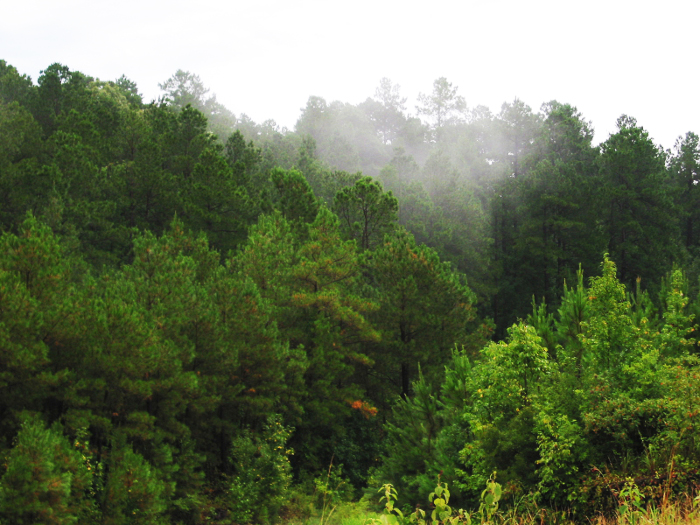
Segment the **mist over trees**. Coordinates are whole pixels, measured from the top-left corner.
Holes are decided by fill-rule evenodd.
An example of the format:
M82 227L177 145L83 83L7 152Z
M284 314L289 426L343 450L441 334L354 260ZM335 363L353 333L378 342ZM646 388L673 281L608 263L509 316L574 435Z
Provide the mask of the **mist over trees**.
M290 509L293 494L308 491L333 462L357 497L365 487L392 482L407 505L425 500L440 474L462 506L474 505L494 470L510 496L529 494L542 504L571 509L579 518L614 508L611 491L629 476L644 480L644 496L658 498L664 485L679 493L697 487L699 392L695 317L700 309L699 140L693 131L681 136L671 150L663 150L631 115L619 117L616 132L595 147L592 124L572 105L551 100L535 111L516 98L496 111L469 104L446 78L437 78L411 114L399 85L384 77L371 97L356 105L310 96L293 131L229 112L194 74L180 70L160 85L163 98L147 103L131 78L102 81L55 63L46 68L36 82L0 59L0 455L0 521L10 523L268 523ZM675 464L675 478L658 465Z

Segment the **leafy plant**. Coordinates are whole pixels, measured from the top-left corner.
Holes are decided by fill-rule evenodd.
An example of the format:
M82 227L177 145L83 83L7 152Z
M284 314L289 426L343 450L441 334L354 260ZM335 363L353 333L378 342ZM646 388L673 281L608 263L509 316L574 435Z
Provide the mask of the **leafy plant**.
M327 524L340 502L347 498L352 493L352 489L350 485L342 476L342 464L333 469L333 461L331 460L326 476L314 479L315 490L317 495L321 498L321 506L322 512L320 520L320 525Z
M234 471L229 490L232 503L231 510L239 523L262 522L271 521L281 507L291 480L291 467L288 458L293 452L285 447L292 431L282 425L281 419L277 414L269 418L260 436L248 430L233 441L231 456L233 460Z
M481 494L481 501L479 506L478 513L481 519L481 523L492 523L495 515L497 514L500 500L502 495L501 485L495 481L496 473L494 472L486 483L486 487Z
M642 507L642 494L638 487L632 478L627 478L624 486L617 496L620 504L619 513L622 522L634 525L638 522L640 515L645 511Z
M450 497L450 492L446 483L442 483L438 480L435 490L429 494L428 499L433 509L428 515L418 504L414 512L406 514L394 506L398 498L398 494L395 488L390 484L384 484L378 492L385 492L380 501L386 501L384 515L379 519L371 519L367 521L373 525L387 525L391 516L401 525L455 525L459 524L472 525L472 514L461 509L457 510L449 505ZM482 516L481 523L489 523L498 511L498 502L501 497L501 484L495 483L495 473L487 483L486 489L482 493L482 502L478 512Z

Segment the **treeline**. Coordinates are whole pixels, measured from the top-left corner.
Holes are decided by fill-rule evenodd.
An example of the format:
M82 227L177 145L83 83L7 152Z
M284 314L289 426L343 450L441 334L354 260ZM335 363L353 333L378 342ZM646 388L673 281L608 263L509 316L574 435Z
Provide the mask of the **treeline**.
M397 225L398 200L370 177L327 170L310 154L310 141L300 142L299 164L324 191L317 198L301 170L279 168L238 131L222 143L207 128L207 118L190 104L176 111L168 103L142 104L127 81L101 83L58 64L47 68L36 86L3 63L2 77L2 212L0 312L2 454L6 459L0 483L0 518L12 523L37 521L118 523L201 522L217 517L242 523L275 518L288 491L293 469L298 482L309 481L334 461L353 485L361 488L378 457L382 423L395 396L408 394L421 360L427 373L439 376L454 344L482 347L490 329L477 318L474 296L462 275Z
M431 94L420 94L416 112L423 120L409 114L397 87L384 78L374 97L356 106L311 97L297 124L297 132L308 133L316 140L319 157L329 164L375 176L400 199L399 222L463 273L479 297L480 310L496 322L498 336L504 336L506 328L527 312L533 295L556 307L565 281L573 283L580 263L587 275L597 275L604 252L617 262L620 280L633 288L637 277L655 297L661 278L675 261L687 268L696 290L699 232L693 226L698 218L700 144L696 134L688 133L677 141L672 150L664 151L633 118L624 115L617 120L618 131L597 146L593 146L593 127L573 106L554 101L543 104L537 113L520 100L504 103L497 115L481 105L470 109L454 87L443 78L436 80Z
M495 469L512 492L527 491L550 503L605 507L602 485L586 469L599 464L608 487L626 473L662 476L669 460L687 488L693 484L695 392L690 379L696 371L693 313L698 309L695 220L700 149L692 132L665 153L631 117L621 117L618 131L599 147L592 146L592 128L572 106L550 102L537 114L516 99L494 116L483 106L471 110L445 78L435 81L433 93L419 96L418 118L409 115L398 87L383 79L374 97L356 106L311 97L293 132L231 114L208 93L197 76L180 71L162 85L164 99L145 104L131 79L103 82L55 63L42 72L37 84L0 60L0 455L0 522L144 523L261 522L274 520L289 499L290 486L307 487L332 461L357 490L375 481L395 483L412 503L425 496L441 470L466 505ZM592 496L566 497L583 486ZM586 288L582 275L595 277Z

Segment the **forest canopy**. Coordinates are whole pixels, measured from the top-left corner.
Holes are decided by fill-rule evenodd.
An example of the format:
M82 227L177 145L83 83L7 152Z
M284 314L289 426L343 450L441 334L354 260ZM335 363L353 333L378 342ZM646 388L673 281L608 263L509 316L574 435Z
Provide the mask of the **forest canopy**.
M293 494L309 492L331 464L354 496L391 482L405 505L425 501L439 478L450 486L454 502L472 509L495 471L507 497L527 494L541 504L568 509L579 518L615 509L613 491L632 477L649 500L698 488L700 385L696 318L700 310L699 141L690 131L665 152L633 117L622 115L611 137L594 147L592 126L573 105L550 101L536 112L516 98L495 114L483 106L471 107L447 79L439 77L411 114L399 86L383 78L373 96L356 105L310 96L293 131L227 111L193 73L179 71L160 85L164 97L147 104L130 78L104 82L60 64L48 65L36 82L0 59L0 457L0 523L268 523L294 508Z

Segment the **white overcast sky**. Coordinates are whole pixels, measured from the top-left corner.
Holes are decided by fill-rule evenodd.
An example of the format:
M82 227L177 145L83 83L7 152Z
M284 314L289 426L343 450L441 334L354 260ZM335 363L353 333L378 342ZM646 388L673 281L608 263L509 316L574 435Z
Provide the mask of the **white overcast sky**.
M430 92L433 80L443 75L458 88L470 107L483 103L497 114L502 103L518 97L537 111L542 103L553 99L575 105L596 129L595 142L603 141L614 131L616 118L624 113L635 117L664 148L672 148L676 138L690 130L700 134L698 46L700 2L669 0L662 2L591 0L585 2L524 0L400 1L264 0L196 1L0 0L0 57L36 81L40 71L56 61L101 80L114 80L123 74L135 81L148 101L161 95L158 86L179 69L198 74L217 99L236 114L245 113L259 123L270 118L291 129L310 95L356 104L371 96L383 76L400 85L412 113L418 92Z

